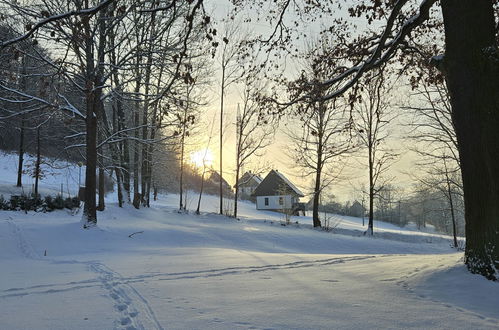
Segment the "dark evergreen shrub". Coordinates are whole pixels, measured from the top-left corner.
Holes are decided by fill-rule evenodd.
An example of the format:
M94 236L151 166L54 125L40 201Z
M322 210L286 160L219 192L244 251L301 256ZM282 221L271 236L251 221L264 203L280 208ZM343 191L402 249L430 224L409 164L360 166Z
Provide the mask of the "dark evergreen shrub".
M20 208L21 201L21 196L17 195L12 195L10 199L10 209L13 210L19 210Z
M72 209L77 208L80 206L80 202L77 197L69 197L64 200L64 207L67 209Z
M64 201L63 197L59 194L54 198L53 203L53 209L63 209L64 207Z
M9 201L5 200L3 195L0 195L0 210L10 210L10 205Z
M76 208L80 207L80 202L77 197L68 198L64 199L61 195L57 195L55 198L49 195L45 196L43 199L39 197L22 195L14 195L10 197L10 201L5 200L4 195L0 195L0 210L10 210L37 211L41 211L48 212L59 209L64 209L64 208L72 210Z

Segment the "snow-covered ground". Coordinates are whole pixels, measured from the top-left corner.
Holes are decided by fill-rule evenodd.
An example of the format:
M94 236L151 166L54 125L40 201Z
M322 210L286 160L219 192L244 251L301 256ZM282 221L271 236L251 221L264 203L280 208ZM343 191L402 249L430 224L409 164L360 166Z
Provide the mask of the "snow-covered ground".
M336 231L328 232L312 229L309 217L294 217L292 225L282 226L283 217L277 213L256 211L252 203L240 203L240 220L216 215L218 200L215 196L203 196L202 215L180 214L176 211L178 195L164 195L148 209L118 208L111 195L106 210L99 213L98 227L88 230L81 229L81 214L74 216L65 211L46 213L0 211L0 329L367 329L499 329L499 285L467 272L462 264L462 254L450 248L449 238L442 235L423 233L377 223L377 236L370 238L362 235L361 219L343 217ZM191 210L195 208L195 195L189 197Z

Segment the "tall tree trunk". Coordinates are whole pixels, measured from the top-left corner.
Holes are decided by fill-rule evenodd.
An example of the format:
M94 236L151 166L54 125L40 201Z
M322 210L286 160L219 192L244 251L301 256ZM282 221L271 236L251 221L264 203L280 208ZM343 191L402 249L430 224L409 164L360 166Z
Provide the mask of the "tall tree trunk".
M123 186L121 168L120 170L117 166L113 169L115 170L117 185L117 191L118 203L119 207L123 207Z
M323 139L323 120L325 112L320 104L319 115L319 129L318 136L317 151L316 174L314 191L313 208L313 227L321 227L321 222L319 216L319 209L321 189L321 177L323 165Z
M139 113L140 101L135 101L134 118L133 124L134 126L134 138L133 163L133 186L134 190L133 201L133 206L138 209L140 206L140 199L139 184L139 161L140 149L141 145L138 140L139 138L139 130L140 118ZM139 98L140 86L140 77L139 63L137 59L137 68L136 70L137 78L135 90L135 97Z
M98 202L97 211L104 211L105 207L105 179L104 160L102 155L104 151L104 147L102 145L100 148L100 153L98 153L99 170L98 187ZM103 120L103 116L104 110L102 101L99 100L98 105L99 103L99 116L98 118L101 123ZM98 139L100 143L104 139L102 130L99 130L98 135Z
M151 74L153 57L154 53L153 49L154 45L153 42L155 34L156 12L151 13L151 25L149 33L149 46L146 63L144 84L145 86L145 96L142 119L142 138L144 142L148 139L148 121L150 104L148 98L150 91ZM142 147L141 177L141 194L143 206L148 206L149 204L148 188L147 188L149 180L148 175L149 161L148 146L147 144Z
M129 142L127 138L128 135L129 134L123 131L127 128L125 115L121 98L122 96L119 90L116 99L116 108L117 122L114 131L120 131L119 137L123 140L119 144L116 157L121 170L120 169L121 175L124 193L128 202L130 202L130 159Z
M220 161L219 168L220 172L219 173L220 180L219 185L219 194L220 198L219 203L219 214L222 215L223 213L223 187L222 180L223 174L222 176L223 170L223 124L224 104L225 82L225 67L223 64L222 69L222 77L221 90L220 113L220 132L219 136L220 140L219 153L219 163Z
M201 178L201 183L199 195L197 207L196 212L196 214L200 215L200 205L203 192L204 186L204 179L206 171L206 167L207 166L203 165L203 170Z
M86 223L84 227L92 226L97 223L96 202L96 181L97 151L98 118L101 118L103 110L103 104L101 98L104 81L102 80L106 41L106 13L102 10L99 15L97 58L96 59L97 65L95 65L94 52L94 32L90 25L88 20L83 20L83 28L85 40L85 74L86 82L85 86L86 106L86 167L85 190L85 201L83 214L86 219ZM88 0L84 3L88 8Z
M236 180L235 184L234 203L234 215L233 213L234 218L237 218L238 207L239 189L239 185L240 177L239 179L240 173L240 167L239 157L238 158L237 156L236 165ZM238 157L239 155L239 153L238 152Z
M458 246L457 238L456 225L455 212L452 194L451 183L447 166L446 160L444 157L444 164L446 181L447 191L447 195L449 203L451 214L452 226L454 247L457 248Z
M129 142L127 138L128 133L123 133L120 135L126 135L122 142L122 159L121 166L123 169L123 186L125 191L126 197L128 202L130 202L131 180L130 175L130 153ZM121 100L120 99L117 105L118 115L120 124L119 125L119 130L123 131L126 127L126 121Z
M18 169L17 178L17 182L16 187L22 187L22 174L24 157L25 147L24 143L25 135L26 115L22 113L21 117L20 136L19 148ZM24 55L22 58L22 70L21 74L19 87L21 91L25 91L26 87L26 60ZM21 103L19 105L19 112L23 111Z
M499 128L499 57L495 33L493 1L462 0L458 1L441 0L445 30L446 52L441 66L451 97L452 115L458 142L461 164L465 205L466 235L465 263L471 272L480 274L492 280L499 280Z
M314 191L313 206L313 226L316 227L321 227L321 223L319 215L320 193L321 193L320 189L321 179L321 170L317 168L316 174Z
M180 196L179 209L180 211L185 210L185 206L182 199L182 196L184 192L184 163L185 141L185 132L186 128L185 128L187 117L187 110L185 110L184 115L184 125L182 128L182 136L180 142L180 181L179 179Z
M21 119L20 135L19 152L18 162L17 183L16 187L22 187L22 174L23 168L24 154L25 150L24 147L25 131L25 116L23 115Z
M37 145L37 156L35 166L35 182L34 191L35 199L39 198L38 190L40 174L41 154L41 148L40 131L40 127L37 127L36 137Z
M92 33L88 21L84 21L85 48L85 53L86 65L85 69L86 81L85 90L86 112L86 166L85 189L85 200L83 214L86 221L85 228L97 224L96 201L96 175L97 153L97 101L100 97L101 89L96 86L94 59Z
M86 226L91 225L95 225L97 222L96 205L96 174L97 152L97 120L95 112L95 95L92 86L87 87L86 96L86 161L85 184L85 200L83 213L87 222Z
M115 174L116 178L117 194L119 207L123 207L123 180L122 169L120 166L122 163L120 143L118 143L110 146L111 154L113 162L114 167L113 167ZM107 120L104 120L105 125L106 129L108 135L112 134L116 134L119 129L119 122L117 113L116 104L113 104L112 109L112 131L107 124Z
M454 247L457 248L458 246L457 238L456 221L455 216L455 212L452 194L451 186L449 181L447 181L448 195L450 208L451 214L452 223L453 239Z
M112 69L111 74L115 88L112 90L113 106L112 105L113 113L113 121L112 130L106 125L107 120L104 121L108 134L118 134L117 138L121 138L121 141L111 148L117 184L117 194L119 207L123 207L123 193L125 192L128 202L130 202L130 178L128 166L129 160L125 155L128 155L128 142L127 138L128 133L124 132L126 124L122 101L123 91L122 91L116 55L115 38L115 30L111 29L108 34L110 47L109 57ZM115 16L113 12L116 8L116 3L111 4L109 12L110 16Z
M374 160L372 154L372 146L368 146L369 158L369 216L368 223L367 234L372 236L373 235L373 231L374 205ZM372 141L371 137L370 140Z
M99 156L99 170L98 191L98 197L99 195L98 201L98 205L97 210L100 211L104 211L105 207L105 172L104 167L102 163L103 159L102 156Z

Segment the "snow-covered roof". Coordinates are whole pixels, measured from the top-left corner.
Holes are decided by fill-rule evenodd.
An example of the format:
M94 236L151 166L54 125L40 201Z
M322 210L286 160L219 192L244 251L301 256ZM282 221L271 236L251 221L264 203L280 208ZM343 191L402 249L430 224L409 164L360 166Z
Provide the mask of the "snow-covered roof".
M303 198L304 194L292 183L286 178L283 174L276 170L271 170L268 174L256 188L252 195L255 196L264 196L283 195L283 190L288 194L294 194Z
M250 171L249 172L245 172L239 181L239 185L240 187L247 186L255 187L259 185L263 180L259 175Z
M297 195L301 195L304 196L304 194L290 181L286 178L283 174L276 170L275 173L289 185Z
M263 180L264 179L257 174L256 174L252 177L259 185Z

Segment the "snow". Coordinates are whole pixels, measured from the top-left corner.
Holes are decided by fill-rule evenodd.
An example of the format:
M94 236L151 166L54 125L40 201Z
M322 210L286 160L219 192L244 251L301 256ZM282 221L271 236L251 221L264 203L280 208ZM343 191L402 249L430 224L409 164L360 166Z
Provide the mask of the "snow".
M449 236L426 233L377 222L376 237L362 236L362 219L341 216L340 226L331 232L312 229L310 217L293 217L291 225L283 226L284 217L276 213L257 211L253 203L243 202L239 207L241 218L237 220L215 214L219 200L214 196L203 196L201 215L177 213L178 194L161 195L150 209L119 208L110 196L106 210L98 214L98 226L87 231L80 228L81 213L73 217L67 210L45 213L0 211L0 329L356 329L368 327L378 329L499 329L499 285L467 272L462 262L462 253L451 249ZM0 179L7 186L16 180L1 172L7 161L5 157L0 163ZM190 207L195 208L195 193L189 193Z
M50 160L50 165L43 163L44 157L42 159L41 170L44 176L39 183L39 191L42 196L49 194L54 196L61 193L61 185L62 187L63 197L76 196L78 192L79 171L79 167L75 164L66 161L56 160ZM13 195L29 194L33 192L35 179L28 174L22 175L23 187L16 187L18 160L18 155L14 153L7 153L0 151L0 195L4 195L5 200L8 196ZM33 165L36 160L35 156L25 153L24 158L24 169L26 169L26 165ZM85 179L85 167L81 167L81 181L83 186Z

